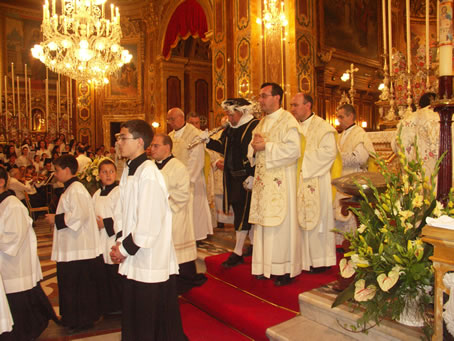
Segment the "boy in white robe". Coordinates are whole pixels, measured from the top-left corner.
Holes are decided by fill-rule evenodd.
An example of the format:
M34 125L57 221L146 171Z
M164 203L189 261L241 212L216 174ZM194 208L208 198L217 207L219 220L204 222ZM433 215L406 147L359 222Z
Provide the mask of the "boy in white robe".
M175 276L178 272L178 265L172 239L172 215L168 200L169 196L163 176L153 162L147 159L145 151L153 139L153 131L149 124L142 120L132 120L123 124L117 139L121 155L128 159L120 181L120 216L121 235L110 253L112 260L116 263L120 263L119 272L123 276L122 341L150 340L171 341L186 340L182 327L176 290L176 281Z
M118 185L116 181L117 172L115 164L112 160L105 158L98 166L99 175L102 187L94 193L93 199L98 227L99 228L100 246L104 262L105 278L102 302L103 300L103 308L105 313L113 313L121 311L121 277L118 273L118 264L114 264L110 257L111 248L115 245L116 234L119 230L118 223L114 213L119 200L120 193Z
M48 325L49 318L57 321L54 311L42 289L39 282L43 279L37 251L37 240L32 225L32 221L25 206L17 199L11 191L7 190L8 176L4 168L0 166L0 296L0 323L0 340L32 340L38 338ZM15 324L11 329L11 316ZM7 302L3 301L6 292Z
M67 326L70 334L93 327L94 322L99 319L101 311L99 293L100 280L99 276L102 271L103 262L99 250L99 232L97 226L95 213L91 197L89 193L76 176L78 165L76 158L72 155L67 154L61 156L53 162L56 168L55 175L58 181L64 183L64 191L58 203L56 214L47 214L46 219L48 223L55 225L53 236L53 242L51 260L57 261L57 276L59 292L59 299L60 313L63 325Z

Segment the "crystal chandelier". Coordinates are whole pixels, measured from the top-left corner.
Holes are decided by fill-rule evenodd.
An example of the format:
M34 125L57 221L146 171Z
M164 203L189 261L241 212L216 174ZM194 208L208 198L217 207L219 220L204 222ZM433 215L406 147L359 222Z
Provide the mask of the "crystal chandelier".
M279 6L278 0L264 0L263 21L264 25L266 29L279 29L288 25L288 21L285 15L284 8L284 1L281 1ZM257 18L256 22L261 25L263 19Z
M52 6L50 10L48 0L43 4L43 21L41 27L43 35L43 42L32 47L32 55L37 58L53 71L79 81L93 82L97 84L108 83L107 77L118 70L125 64L131 61L132 55L125 49L120 46L121 32L119 9L112 4L110 6L110 20L106 19L105 6L106 0L61 0L62 12L59 16L56 12L56 0L52 0Z

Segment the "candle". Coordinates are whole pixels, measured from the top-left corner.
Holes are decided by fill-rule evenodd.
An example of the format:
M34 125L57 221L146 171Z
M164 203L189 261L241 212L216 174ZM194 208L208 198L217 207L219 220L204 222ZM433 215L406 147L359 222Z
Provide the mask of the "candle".
M393 74L392 54L392 13L391 9L392 5L391 4L391 0L388 0L388 25L389 41L388 39L389 45L389 73L391 77Z
M66 89L66 101L67 105L66 106L67 124L67 133L69 136L69 128L70 124L69 109L69 79L67 76Z
M440 3L440 18L439 25L440 29L439 33L440 37L439 48L440 57L439 70L439 76L448 76L452 75L452 36L453 32L452 23L452 17L453 11L452 9L453 1L445 0Z
M49 100L48 81L48 69L46 66L46 71L45 90L45 94L46 112L46 131L48 134L49 126Z
M52 15L55 16L56 12L56 0L52 0Z
M427 84L429 84L429 76L428 78L429 72L430 63L429 58L429 0L426 0L426 4L425 23L425 32L426 56L426 60L427 80Z
M12 79L11 77L12 87L12 94L13 112L13 113L14 118L16 114L15 103L15 92L14 75L14 63L11 63Z
M24 114L26 118L28 114L29 103L28 102L28 94L27 87L28 89L27 72L27 64L24 65L25 81L25 109Z
M57 120L57 131L59 134L60 130L59 116L60 114L60 74L58 74L57 85Z
M383 38L384 54L386 55L387 52L387 43L386 20L386 0L382 0L382 8L383 34ZM385 59L386 57L385 55Z
M436 11L437 9L437 19L436 17L437 23L436 29L437 33L437 43L439 43L440 39L440 35L439 28L440 30L439 22L440 18L439 14L440 6L440 2L438 1L436 1L437 6Z
M28 85L29 93L28 91L29 97L29 118L30 132L32 129L32 108L31 85L31 78L28 78Z
M410 0L406 0L406 28L407 48L407 72L410 73L411 65L411 51L410 46L411 48L410 31Z
M105 18L105 0L102 4L102 18Z
M73 97L72 84L72 80L70 80L70 118L72 118L72 111Z
M21 131L21 116L20 99L20 89L19 76L16 77L17 83L17 92L18 110L18 126L19 134Z
M7 91L7 77L5 74L4 79L4 83L5 87L4 91L5 103L5 118L6 122L5 123L6 127L6 131L8 131L8 108Z
M114 14L114 5L112 4L110 5L111 9L111 19L113 22Z
M66 14L65 13L65 0L61 0L62 13L61 11L62 15Z

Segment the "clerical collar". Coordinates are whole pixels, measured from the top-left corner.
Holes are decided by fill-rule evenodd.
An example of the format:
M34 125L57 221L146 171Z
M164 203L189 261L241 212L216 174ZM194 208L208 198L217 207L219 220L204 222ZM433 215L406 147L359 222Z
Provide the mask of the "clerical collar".
M79 181L78 177L76 176L73 177L65 182L64 183L64 190L65 190L73 183Z
M314 113L312 112L310 116L309 116L305 119L302 121L300 122L304 122L311 118L313 115L314 117Z
M354 126L355 126L355 123L352 123L351 125L344 129L344 132L348 130Z
M7 190L5 191L1 194L0 195L0 205L7 197L11 196L14 196L14 194L11 190Z
M138 167L144 162L148 159L146 154L144 151L144 153L132 160L128 160L127 165L129 169L128 174L128 176L130 176L134 175Z
M155 162L157 167L158 167L159 171L160 170L174 157L171 153L171 155L165 159L161 160L162 161L157 161Z
M115 181L113 184L107 185L102 187L101 189L100 196L106 196L118 185Z

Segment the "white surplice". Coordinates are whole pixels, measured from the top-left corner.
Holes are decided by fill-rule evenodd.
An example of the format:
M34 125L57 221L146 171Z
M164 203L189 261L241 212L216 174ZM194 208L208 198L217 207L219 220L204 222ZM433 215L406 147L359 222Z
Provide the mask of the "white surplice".
M197 139L201 131L190 124L186 123L181 129L169 133L173 143L173 148L172 152L174 156L184 164L188 169L191 185L191 191L193 195L193 215L194 231L196 240L205 240L208 234L213 234L213 227L211 214L208 202L206 182L204 174L205 156L205 150L203 142L188 150L188 144Z
M254 134L260 125L261 132L267 141L263 152L265 157L265 172L269 170L281 170L286 188L286 203L283 208L284 212L283 219L277 226L263 226L251 220L251 215L249 222L254 224L254 248L252 260L252 275L263 275L268 278L272 275L280 275L289 274L293 278L301 272L301 231L298 226L296 207L296 179L297 161L300 155L300 134L297 122L291 114L283 109L280 109L264 117L262 125L259 124L252 133ZM255 181L259 181L256 160L253 148L249 144L248 151L248 157L252 166L256 166ZM276 124L282 120L286 121L285 130L276 132ZM260 201L265 204L267 186L264 186ZM268 137L272 135L279 136L278 140L270 141ZM251 213L254 208L251 204Z
M115 216L116 208L119 198L120 194L119 187L117 186L104 196L101 195L101 189L97 190L93 196L93 199L96 217L100 217L104 219L108 218L112 218L113 222L113 235L109 236L106 228L102 228L99 232L99 247L104 259L104 263L109 264L114 264L110 256L111 249L116 243L116 233L119 231L118 222Z
M190 204L192 199L190 191L190 183L188 171L184 164L176 158L171 158L161 170L165 180L169 194L169 202L172 212L172 237L177 257L178 263L180 264L195 260L197 257L196 243L194 233L191 205Z
M303 179L318 178L319 192L320 217L317 226L310 230L302 230L302 269L306 271L310 270L310 266L315 267L331 266L336 264L335 235L331 230L334 228L334 222L332 201L331 176L331 167L337 155L337 147L336 143L335 132L333 128L321 130L324 134L320 136L320 130L310 129L313 120L321 120L320 117L314 115L301 123L302 132L308 142L309 138L318 141L318 146L313 149L308 148L307 143L301 170Z
M168 200L169 196L163 176L154 163L149 160L145 160L136 169L134 175L129 175L130 163L124 168L120 183L120 205L117 206L120 211L115 214L120 219L119 223L122 231L122 237L117 240L123 243L120 247L120 252L128 257L119 265L119 273L132 280L147 283L156 283L168 281L170 275L178 274L178 265L172 239L172 215ZM133 243L140 249L133 255L129 255L124 246L124 240L132 237Z
M1 273L0 271L0 335L5 332L9 332L12 331L13 325L13 321L10 310L8 302L6 296L5 291L2 280Z

